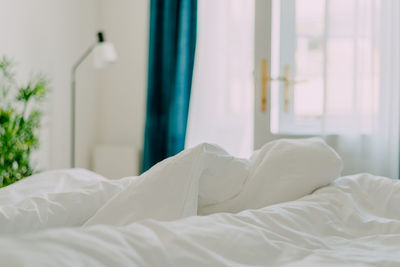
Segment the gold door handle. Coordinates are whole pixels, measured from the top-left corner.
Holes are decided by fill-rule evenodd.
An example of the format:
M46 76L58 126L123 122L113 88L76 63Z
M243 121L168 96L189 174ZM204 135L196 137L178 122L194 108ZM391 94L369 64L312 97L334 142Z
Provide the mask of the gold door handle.
M264 112L267 110L267 99L269 86L271 79L269 75L268 64L267 60L265 59L263 59L261 63L261 111Z
M285 112L289 112L290 102L290 86L294 83L291 79L291 73L290 66L286 64L283 77L278 77L277 80L285 82L284 83L284 110Z
M284 110L285 112L289 112L290 104L290 100L291 96L290 91L290 87L296 84L301 83L308 82L305 80L295 80L291 79L291 70L290 65L286 65L284 71L284 75L283 77L279 77L275 80L283 81L284 83Z
M261 80L262 84L261 89L261 112L265 112L267 108L267 99L269 87L271 81L282 81L284 84L284 90L283 94L284 102L284 111L289 113L290 107L290 97L291 99L290 87L295 84L302 83L308 81L296 81L291 78L291 70L290 65L286 65L284 69L284 75L276 78L272 78L269 74L268 64L267 60L263 59L261 66L262 75Z

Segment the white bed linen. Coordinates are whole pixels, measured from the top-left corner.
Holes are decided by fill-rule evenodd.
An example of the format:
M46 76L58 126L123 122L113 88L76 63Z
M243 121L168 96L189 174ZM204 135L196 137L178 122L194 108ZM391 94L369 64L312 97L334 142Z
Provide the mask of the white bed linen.
M339 176L342 169L342 163L339 157L322 139L312 138L311 139L293 140L283 139L266 144L263 148L255 152L250 160L241 160L228 155L224 150L215 145L205 144L199 145L165 161L158 164L131 184L102 207L85 225L103 224L124 225L146 218L151 218L161 220L172 220L199 214L203 215L220 212L236 212L247 209L263 207L275 203L297 199L310 193L317 188L328 184Z
M124 189L133 179L125 179L118 181L112 181L90 171L81 169L50 171L29 177L0 190L0 234L24 233L34 231L55 227L80 226L84 223L92 216L113 196Z
M400 183L392 180L365 174L337 179L343 165L338 155L320 139L301 140L279 140L266 145L248 160L233 158L217 146L205 144L186 151L157 165L142 176L125 178L119 181L109 181L92 173L78 170L45 173L36 177L24 180L0 192L0 266L227 266L300 266L345 265L400 266L400 234ZM195 215L223 212L207 216Z
M389 179L363 174L338 179L334 183L296 201L282 203L255 210L247 210L237 214L223 213L206 216L194 216L170 222L162 222L154 220L146 220L125 226L98 225L85 228L47 230L43 232L4 238L0 238L0 258L3 266L176 266L400 266L400 183Z

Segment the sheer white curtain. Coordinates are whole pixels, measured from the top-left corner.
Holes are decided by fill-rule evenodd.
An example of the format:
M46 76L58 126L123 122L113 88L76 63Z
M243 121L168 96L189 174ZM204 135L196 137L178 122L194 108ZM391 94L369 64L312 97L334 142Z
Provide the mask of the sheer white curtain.
M400 59L399 50L400 20L400 0L352 0L355 7L354 21L353 25L347 25L349 29L353 28L353 48L352 61L347 57L345 48L339 46L342 57L331 58L332 61L349 62L342 66L343 74L327 78L327 111L324 120L324 129L326 133L340 129L339 134L326 136L326 140L337 150L344 160L344 173L349 174L361 172L366 172L398 179L399 171L399 108L400 74L399 65ZM329 44L329 38L327 47L329 67L329 49L335 49L335 44ZM336 116L335 111L338 111L340 116ZM331 28L336 27L332 21ZM331 34L335 29L330 29ZM348 101L348 109L345 108Z
M295 0L285 0L297 4L295 31L297 35L290 40L297 46L289 46L297 51L285 51L293 54L295 80L309 80L313 78L303 76L312 74L317 82L313 83L298 83L294 89L294 112L286 124L290 124L291 132L277 131L276 134L288 133L294 137L304 134L304 127L309 127L306 132L312 135L321 135L340 154L344 161L344 174L364 172L395 178L399 177L399 109L400 73L399 66L400 0ZM198 5L198 40L186 143L187 148L202 142L208 142L220 144L233 154L239 156L248 156L253 148L253 139L254 119L253 112L254 82L252 73L254 66L254 1L246 0L199 0ZM312 13L316 3L322 6L319 17ZM302 129L296 129L296 122L307 120ZM320 53L314 58L317 64L312 68L312 53ZM280 103L273 103L272 109L278 109ZM318 36L309 33L314 30L321 32ZM315 24L313 20L321 18L321 23ZM310 95L306 91L312 89L314 93ZM315 30L312 25L322 26ZM280 64L290 64L281 60ZM302 4L305 8L299 9Z
M244 0L199 0L198 5L198 25L196 55L187 132L186 139L186 147L191 147L203 142L215 143L220 145L234 155L241 157L247 157L253 150L253 106L254 84L253 80L254 54L254 1Z
M285 65L293 66L295 81L304 81L293 85L293 107L284 111L280 95L282 91L279 84L272 84L272 103L276 108L271 119L273 132L279 134L285 133L294 137L301 134L314 135L321 135L334 147L344 160L344 174L367 172L397 178L399 165L399 60L399 17L399 0L274 0L275 8L279 9L273 13L273 31L280 32L280 38L273 36L273 42L278 43L273 51L273 76L277 76Z

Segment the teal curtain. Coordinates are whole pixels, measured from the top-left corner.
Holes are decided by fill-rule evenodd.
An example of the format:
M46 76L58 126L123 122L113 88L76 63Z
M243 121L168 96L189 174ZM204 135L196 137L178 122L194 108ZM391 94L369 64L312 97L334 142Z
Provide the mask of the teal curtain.
M148 85L147 100L146 121L142 171L146 171L156 163L168 157L175 155L184 149L187 122L195 53L196 39L197 0L151 0L150 13L149 65L148 70Z

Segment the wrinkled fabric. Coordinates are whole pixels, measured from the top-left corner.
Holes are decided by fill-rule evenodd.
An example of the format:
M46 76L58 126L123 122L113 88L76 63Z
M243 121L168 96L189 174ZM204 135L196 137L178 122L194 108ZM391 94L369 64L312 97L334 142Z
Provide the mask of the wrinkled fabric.
M400 212L398 204L400 200L400 183L390 179L364 174L339 178L333 184L320 189L309 195L295 201L276 204L255 210L246 210L236 214L220 213L207 216L194 216L174 221L164 222L148 219L125 226L99 225L84 228L54 229L32 234L0 238L0 255L3 266L55 266L101 266L400 266Z

